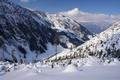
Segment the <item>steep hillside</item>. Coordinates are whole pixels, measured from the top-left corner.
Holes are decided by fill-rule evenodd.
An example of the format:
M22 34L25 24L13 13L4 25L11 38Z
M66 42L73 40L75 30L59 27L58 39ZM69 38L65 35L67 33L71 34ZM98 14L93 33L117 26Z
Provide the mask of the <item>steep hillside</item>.
M0 59L7 61L12 61L16 62L23 61L24 59L28 61L33 61L38 55L39 54L44 53L47 49L48 51L48 45L52 45L56 43L54 41L56 33L53 29L49 28L51 27L51 25L48 21L29 10L21 7L17 5L16 5L8 0L0 0Z
M55 14L56 15L48 14L47 14L43 12L37 12L29 10L13 3L8 0L0 0L0 54L0 60L14 62L33 62L39 60L41 60L47 58L52 55L59 53L65 48L69 48L72 46L77 46L83 43L88 40L89 40L89 36L93 34L90 32L85 28L81 25L75 21L64 16Z
M81 45L81 44L90 39L91 36L92 38L92 33L89 31L83 26L74 20L71 19L61 14L47 14L47 16L49 20L51 23L52 24L53 24L52 28L56 30L60 36L60 39L61 43L66 44L68 45L65 47L69 47L69 49L72 45L77 46Z
M91 39L80 46L76 48L78 49L66 50L66 51L51 58L51 60L60 59L66 59L79 58L79 59L81 58L90 57L90 56L98 58L104 61L105 60L110 60L110 61L114 58L120 59L120 22L118 22L114 24L108 29L103 32L102 32L95 37Z
M77 49L79 52L80 53L84 53L82 52L86 53L91 56L95 56L101 58L109 58L107 59L112 58L120 58L120 22L116 22L118 23L113 24L110 28L101 33L84 44Z

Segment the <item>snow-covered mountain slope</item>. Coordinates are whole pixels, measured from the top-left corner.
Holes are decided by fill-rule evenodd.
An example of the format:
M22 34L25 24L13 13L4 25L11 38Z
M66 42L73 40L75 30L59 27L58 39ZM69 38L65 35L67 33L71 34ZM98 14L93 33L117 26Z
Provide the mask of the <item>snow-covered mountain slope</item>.
M108 29L103 32L102 32L95 37L90 39L90 40L86 42L80 46L75 49L71 50L67 50L63 52L62 53L55 56L51 58L51 60L60 59L66 59L79 58L90 57L90 56L98 58L104 61L105 60L110 60L110 62L112 58L115 58L120 59L120 21L116 23L115 23Z
M45 19L44 18L39 16L35 13L34 12L22 7L17 5L13 3L8 0L0 0L0 60L6 60L15 62L24 61L22 60L32 61L38 58L39 59L40 59L38 55L45 53L46 49L48 52L49 50L53 53L51 50L52 47L54 50L52 51L55 51L55 47L54 44L57 42L54 42L55 37L56 33L57 32L52 29L51 28L51 23L50 23Z
M8 0L0 0L0 54L0 60L2 60L14 62L21 62L25 61L28 62L32 62L38 60L44 59L50 56L60 52L63 50L63 47L66 48L72 47L70 46L73 45L77 46L83 43L87 40L89 39L90 35L92 35L92 33L90 32L85 28L81 25L75 21L64 16L56 14L47 14L43 12L37 12L29 10L13 3Z
M115 22L116 22L120 20L120 15L111 15L100 13L91 13L82 11L77 8L74 8L74 9L64 12L59 13L62 14L71 18L75 20L84 26L89 30L93 32L94 33L99 33L107 29L107 27L108 29L110 25L111 25Z
M81 53L86 53L91 56L95 56L101 58L120 58L120 21L116 23L115 23L108 29L98 35L87 42L81 46L77 48L79 49L77 49L81 55Z
M74 20L69 18L70 17L67 17L61 14L47 14L47 16L48 18L51 23L52 24L53 24L52 28L56 30L60 36L60 41L64 44L66 45L67 43L67 47L71 47L70 44L72 45L72 44L76 46L77 46L83 43L88 40L89 40L89 39L92 35L93 34L89 31L83 26Z

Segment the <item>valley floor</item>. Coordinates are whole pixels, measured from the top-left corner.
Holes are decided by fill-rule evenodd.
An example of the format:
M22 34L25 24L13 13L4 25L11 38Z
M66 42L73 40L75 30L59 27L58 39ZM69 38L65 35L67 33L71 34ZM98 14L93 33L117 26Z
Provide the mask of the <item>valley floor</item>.
M38 70L25 68L25 67L21 69L10 71L12 72L2 73L0 75L0 80L120 80L120 64L118 65L106 65L92 66L86 67L88 66L84 67L79 67L79 68L76 72L76 70L74 71L73 69L73 72L64 72L64 69L66 69L61 67L57 68L53 68L53 69L49 67L42 67L39 69Z

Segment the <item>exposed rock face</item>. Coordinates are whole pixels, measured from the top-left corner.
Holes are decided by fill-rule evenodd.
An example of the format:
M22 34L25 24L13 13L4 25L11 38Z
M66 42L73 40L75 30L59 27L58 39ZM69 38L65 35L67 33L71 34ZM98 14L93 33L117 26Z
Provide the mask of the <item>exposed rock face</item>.
M27 60L27 62L31 62L42 59L44 57L48 57L51 55L56 54L56 45L60 47L57 48L59 49L58 52L57 53L61 51L63 49L60 49L61 47L64 48L69 48L74 45L75 46L77 46L83 43L88 40L89 40L89 35L92 35L92 33L90 32L85 28L81 25L75 21L64 16L60 15L55 15L47 14L43 12L37 12L29 10L13 3L8 0L0 0L0 54L0 59L7 61L16 62L23 62L21 61Z
M25 58L27 53L30 53L27 51L38 51L38 53L46 52L44 51L48 49L47 48L46 44L49 43L54 44L54 38L56 33L53 29L49 28L51 27L51 25L48 21L43 18L42 18L33 12L27 9L21 7L12 3L7 0L0 0L0 46L1 56L3 52L4 54L5 52L4 56L5 55L4 59L13 61L13 57L12 58L13 52L15 55L13 56L17 57L18 57L16 61L17 61L21 58L19 57ZM20 54L21 53L23 54Z

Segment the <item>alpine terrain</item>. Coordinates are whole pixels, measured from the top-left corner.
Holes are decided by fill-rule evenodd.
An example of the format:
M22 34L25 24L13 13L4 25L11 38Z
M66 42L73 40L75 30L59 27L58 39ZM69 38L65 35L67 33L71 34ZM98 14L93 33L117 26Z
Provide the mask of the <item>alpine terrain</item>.
M111 27L92 38L88 41L74 49L70 50L66 50L66 52L62 52L62 53L55 56L49 59L53 60L57 60L72 59L76 58L79 59L84 58L88 58L89 61L89 58L93 57L93 58L95 57L101 60L100 62L103 61L101 62L105 62L107 59L109 62L114 61L115 58L119 60L120 58L120 43L119 45L120 41L120 22L115 22L117 23L114 23Z
M108 0L94 0L94 2L89 2L89 0L76 0L74 3L74 0L34 0L0 0L0 80L120 80L120 22L120 18L118 5L120 2L119 0L109 0L109 2L105 2ZM61 10L64 11L71 8L75 8L66 12L61 12ZM89 10L86 12L81 10ZM104 13L98 13L102 11Z
M47 58L52 55L61 52L64 48L68 48L70 46L68 45L73 45L77 46L83 43L87 40L89 40L89 36L93 34L90 32L85 28L81 25L75 21L66 17L62 17L61 15L55 16L49 16L49 14L45 14L44 12L40 12L38 13L34 11L29 10L13 3L8 0L0 0L0 54L0 60L14 62L32 62L40 60ZM55 29L55 28L58 30L57 32ZM64 30L60 30L63 29L64 27Z

